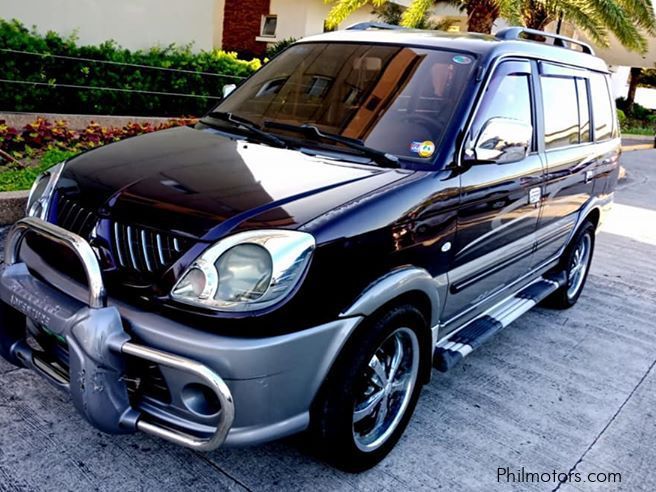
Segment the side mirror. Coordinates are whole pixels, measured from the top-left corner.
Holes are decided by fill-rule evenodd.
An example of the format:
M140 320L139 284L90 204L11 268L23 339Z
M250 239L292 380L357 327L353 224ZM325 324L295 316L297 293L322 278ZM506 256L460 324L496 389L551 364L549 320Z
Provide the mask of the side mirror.
M520 121L508 118L495 117L487 121L483 126L477 138L473 149L468 149L465 153L466 158L477 162L494 163L500 164L516 162L525 158L530 150L533 132L532 126Z
M228 85L224 85L222 91L223 98L225 98L233 92L237 87L235 84L226 84Z

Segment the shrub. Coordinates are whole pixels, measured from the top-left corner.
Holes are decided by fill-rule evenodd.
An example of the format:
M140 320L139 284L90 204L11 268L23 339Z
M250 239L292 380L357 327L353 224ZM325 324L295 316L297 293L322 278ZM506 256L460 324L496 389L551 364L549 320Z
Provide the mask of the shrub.
M626 121L627 118L625 112L622 110L621 109L617 109L617 116L620 126L623 126Z
M52 32L42 35L28 29L16 20L8 21L0 19L0 46L7 49L73 57L71 61L51 57L3 52L0 58L0 69L5 79L43 83L47 85L30 85L10 83L0 83L0 108L13 111L129 115L172 116L201 114L217 101L206 96L220 96L223 85L235 82L259 69L262 61L255 59L250 61L240 60L235 53L229 53L218 50L192 52L189 46L154 47L148 50L131 51L122 48L111 40L96 46L78 46L74 36L64 37ZM204 96L199 98L101 90L63 88L55 84L119 88L137 91L167 92ZM145 68L83 61L79 58L144 65ZM149 67L159 67L185 70L193 73L157 70ZM195 72L203 72L222 76L206 75Z
M105 127L93 122L80 132L69 128L67 122L63 120L51 122L43 118L38 118L34 122L27 124L20 130L7 126L4 120L0 120L0 148L18 159L30 157L48 150L56 149L77 152L89 149L126 138L163 129L195 123L194 119L173 119L158 125L147 123L129 123L123 127Z

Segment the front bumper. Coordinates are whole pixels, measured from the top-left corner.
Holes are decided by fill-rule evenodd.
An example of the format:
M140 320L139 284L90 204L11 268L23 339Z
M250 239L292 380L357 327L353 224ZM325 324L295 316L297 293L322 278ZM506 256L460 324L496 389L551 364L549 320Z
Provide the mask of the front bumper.
M214 449L222 444L242 445L263 442L304 430L309 423L309 408L314 397L340 349L361 318L347 318L297 333L262 339L231 338L207 333L159 315L106 299L97 260L89 244L78 236L39 219L26 218L15 225L7 240L6 263L0 274L0 338L0 355L16 365L33 369L60 388L69 392L76 408L95 427L110 434L142 431L200 451ZM33 233L75 251L87 275L88 286L83 287L45 265L34 252L25 255L27 263L17 262L23 236ZM128 374L129 360L138 360L157 367L171 399L162 402L152 395L137 400L130 390L136 374ZM28 341L28 335L43 329L66 349L66 364L47 351L37 350ZM40 279L29 272L38 271Z

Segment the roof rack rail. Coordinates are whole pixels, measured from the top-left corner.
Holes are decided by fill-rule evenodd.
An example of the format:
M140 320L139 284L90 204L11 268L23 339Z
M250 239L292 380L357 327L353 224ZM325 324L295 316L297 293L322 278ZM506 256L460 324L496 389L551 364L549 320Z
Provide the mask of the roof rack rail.
M401 30L406 28L400 26L386 23L378 22L360 22L347 27L346 30L366 30L370 29L391 30Z
M503 29L496 33L496 38L504 40L522 40L522 34L545 37L546 38L553 38L553 45L558 47L571 48L569 45L576 45L580 47L583 52L591 55L595 55L593 48L589 44L568 37L553 33L516 26Z

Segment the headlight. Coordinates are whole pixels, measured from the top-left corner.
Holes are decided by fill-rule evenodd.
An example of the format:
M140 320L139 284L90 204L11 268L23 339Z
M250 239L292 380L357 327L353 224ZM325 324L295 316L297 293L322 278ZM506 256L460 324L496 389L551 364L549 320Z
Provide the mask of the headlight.
M281 230L263 230L239 233L218 242L203 253L187 270L173 288L171 296L177 301L221 311L244 312L265 308L283 299L297 285L309 262L315 243L313 236L304 232Z
M46 220L51 198L54 190L66 162L62 162L49 169L37 177L31 188L26 207L26 215L36 217Z

